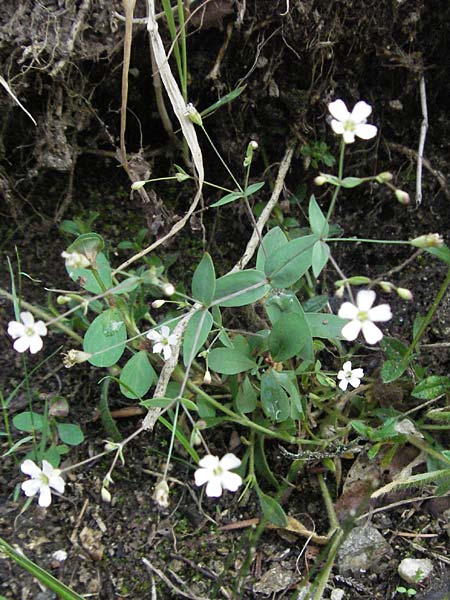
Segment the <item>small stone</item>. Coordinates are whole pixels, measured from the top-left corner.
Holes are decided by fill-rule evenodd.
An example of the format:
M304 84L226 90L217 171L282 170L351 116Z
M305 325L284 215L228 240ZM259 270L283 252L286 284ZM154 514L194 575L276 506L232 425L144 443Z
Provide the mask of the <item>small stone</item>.
M336 588L337 589L332 590L330 597L330 600L343 600L345 592L344 591L344 590Z
M283 591L295 582L297 578L295 573L286 569L281 565L278 564L270 569L265 573L262 576L258 582L254 584L253 589L254 593L270 596L277 592Z
M406 558L401 561L398 567L398 574L403 580L411 584L416 584L424 580L429 577L433 570L433 564L431 560L427 559L422 559Z
M350 533L339 550L337 563L340 574L344 576L349 575L356 576L366 574L367 571L379 574L384 572L391 556L391 549L389 545L377 529L370 527L355 527Z

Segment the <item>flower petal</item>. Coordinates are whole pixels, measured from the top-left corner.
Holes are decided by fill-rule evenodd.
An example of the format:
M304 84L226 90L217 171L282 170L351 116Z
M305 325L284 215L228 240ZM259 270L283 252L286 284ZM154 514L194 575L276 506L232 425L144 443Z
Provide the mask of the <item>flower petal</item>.
M24 335L16 340L13 345L14 350L15 350L20 353L22 353L28 350L30 343L30 339L28 336Z
M65 482L63 478L58 475L54 475L49 478L49 486L54 489L58 492L62 494L64 493L65 486Z
M157 342L153 347L153 353L160 353L163 351L164 347L162 343L161 342Z
M51 504L51 491L49 486L44 484L45 485L41 485L40 491L39 500L38 502L39 506L46 508Z
M20 317L26 328L27 327L32 327L34 324L34 318L31 312L25 311L27 312L22 312L20 313Z
M359 311L357 307L351 303L349 302L344 302L340 307L338 312L338 316L344 319L355 319L357 316Z
M367 118L372 112L372 107L364 101L357 102L352 111L351 116L352 120L356 123L364 123Z
M15 339L21 337L26 334L25 333L25 327L23 324L16 321L11 321L8 325L8 335Z
M241 460L238 458L232 453L226 453L220 461L220 465L223 469L227 471L238 468L241 464Z
M371 321L364 321L362 324L362 332L367 343L373 345L380 341L383 337L383 332Z
M346 391L348 386L348 380L345 378L340 381L339 386L343 391Z
M167 337L168 344L171 346L175 346L177 343L178 339L176 334L172 334Z
M242 479L237 473L228 472L223 474L220 480L221 486L225 489L229 491L234 492L242 485Z
M170 346L168 345L164 345L163 348L163 352L164 360L166 360L166 361L171 358L172 354L172 350Z
M34 354L41 350L43 346L43 342L40 336L36 334L28 337L29 349L31 354Z
M341 332L342 336L348 341L352 341L356 339L361 329L361 322L355 319L346 324L343 328Z
M200 468L195 471L194 476L195 483L197 486L201 486L207 482L211 477L211 471L208 469L204 468Z
M337 375L337 379L344 379L346 378L346 374L344 370L340 370Z
M328 105L328 109L332 116L339 121L345 121L351 116L343 100L339 99L332 102Z
M371 321L379 321L384 322L390 320L392 317L392 313L389 304L382 304L373 308L368 311L368 316Z
M362 368L357 368L352 371L352 376L356 377L360 379L364 377L364 372Z
M39 480L35 479L31 479L26 481L21 484L21 488L27 497L31 497L35 495L39 492L40 489L42 484Z
M349 144L354 142L355 140L355 134L353 131L345 130L343 133L343 139L346 144Z
M361 382L359 378L355 376L352 375L348 380L349 384L354 388L358 388Z
M147 338L152 341L160 341L162 337L156 330L150 330L146 335Z
M343 122L332 119L331 124L331 126L333 130L336 134L341 135L344 133L344 127Z
M161 328L161 336L165 338L167 338L170 334L170 330L168 326L164 325Z
M344 363L342 368L344 372L347 372L352 370L352 365L351 361L348 361Z
M359 138L367 140L376 136L377 134L377 127L373 125L367 124L358 124L356 127L354 132L356 136L361 137Z
M31 477L36 478L40 476L42 472L40 468L33 461L29 459L27 459L21 464L20 469L23 473L30 476Z
M376 293L372 290L362 290L358 292L356 302L359 311L362 311L366 312L370 310L376 298Z
M39 335L39 336L43 336L47 335L47 328L45 324L42 320L36 322L34 327L35 333Z
M209 481L206 487L206 493L208 497L220 497L222 494L222 488L219 477L215 477Z
M219 461L220 462L218 457L213 455L205 455L199 462L199 466L210 470L216 469L219 465Z

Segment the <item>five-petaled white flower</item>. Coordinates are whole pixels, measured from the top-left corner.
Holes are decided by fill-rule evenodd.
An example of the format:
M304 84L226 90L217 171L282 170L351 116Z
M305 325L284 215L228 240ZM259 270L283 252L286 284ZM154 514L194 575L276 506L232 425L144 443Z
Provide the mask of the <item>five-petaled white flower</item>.
M199 462L200 468L196 470L194 476L196 485L200 486L207 483L206 490L207 497L221 497L223 488L234 493L239 488L242 483L242 478L237 474L229 471L237 468L241 465L241 461L233 453L227 453L223 458L219 460L218 456L208 455L202 458Z
M344 391L346 391L349 383L353 388L358 388L361 382L361 378L364 376L364 372L362 368L358 368L352 369L352 365L351 361L348 361L343 364L342 370L339 371L337 375L337 379L340 380L339 387Z
M64 491L65 483L63 479L60 475L61 471L53 467L50 463L45 460L42 461L42 469L37 466L32 460L28 459L22 463L20 468L23 473L30 476L31 479L22 483L21 488L27 497L31 497L39 493L39 498L38 502L41 507L48 507L51 503L51 488L62 494Z
M355 135L363 139L371 139L377 134L377 127L366 123L367 117L371 114L372 110L371 106L363 101L357 102L350 114L345 104L340 98L327 106L332 116L331 127L336 134L343 136L343 139L346 144L355 142Z
M41 337L47 335L47 329L45 323L40 320L35 323L33 315L29 312L21 312L20 316L22 323L15 321L8 322L8 334L15 340L13 347L17 352L22 353L29 349L31 354L34 354L43 348L43 343Z
M153 353L163 353L164 360L168 360L172 355L172 346L175 346L177 343L177 338L176 334L170 334L170 330L168 326L162 325L160 333L155 330L149 331L146 337L154 342L153 349Z
M344 326L341 333L346 340L351 341L356 339L361 330L365 339L368 344L375 344L381 340L383 336L382 331L373 322L384 322L390 320L392 316L391 310L389 304L382 304L372 308L376 295L373 290L362 290L357 293L356 305L349 302L344 302L339 309L338 316L344 319L350 319L350 322Z

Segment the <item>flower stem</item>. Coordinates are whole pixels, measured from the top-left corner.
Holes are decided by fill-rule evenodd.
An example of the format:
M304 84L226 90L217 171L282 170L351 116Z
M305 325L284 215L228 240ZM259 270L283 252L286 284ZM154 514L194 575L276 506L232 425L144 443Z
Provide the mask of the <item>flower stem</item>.
M339 192L343 184L339 183L335 188L329 208L327 214L326 219L328 223L331 218ZM341 144L339 161L338 172L338 177L341 183L343 176L344 161L345 151L345 144L342 139Z

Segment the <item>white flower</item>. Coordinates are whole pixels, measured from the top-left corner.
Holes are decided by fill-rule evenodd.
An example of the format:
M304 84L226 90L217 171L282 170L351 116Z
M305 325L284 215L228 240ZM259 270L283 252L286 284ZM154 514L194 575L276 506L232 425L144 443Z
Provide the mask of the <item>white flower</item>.
M242 483L242 478L237 474L229 472L237 468L241 465L241 461L233 453L229 453L219 460L218 456L208 455L202 458L199 462L200 468L196 470L194 476L196 485L200 486L207 483L206 490L207 497L221 497L223 488L234 493Z
M65 260L66 267L70 275L72 275L72 273L75 269L86 268L91 267L91 262L85 255L75 251L73 252L68 252L64 251L61 255Z
M363 101L358 101L350 114L345 104L340 98L327 106L332 116L331 126L334 132L339 135L343 135L344 142L347 144L355 142L355 135L363 139L371 139L377 134L377 126L365 124L367 117L372 113L372 107Z
M372 308L376 295L373 290L362 290L357 293L356 306L349 302L344 302L339 309L338 316L345 319L351 319L351 321L344 326L341 333L346 340L351 341L356 339L361 330L367 343L370 344L375 344L381 340L383 336L382 331L373 323L387 321L393 318L389 304L382 304Z
M39 493L39 500L38 502L41 507L48 507L51 502L51 488L62 494L64 491L65 483L63 479L60 475L60 470L54 468L50 463L45 460L42 461L42 468L41 470L32 460L28 459L22 463L20 468L23 473L30 476L31 479L22 483L21 488L27 497L31 497Z
M45 323L40 320L35 323L33 315L29 312L21 312L20 316L22 323L15 321L8 322L8 334L15 340L13 347L17 352L22 353L29 349L31 354L35 354L42 349L43 343L41 337L47 335L47 329Z
M175 346L177 343L177 338L176 334L170 334L170 328L164 325L161 328L161 334L155 330L150 330L146 337L154 342L153 349L153 353L163 353L164 360L168 360L172 355L172 346Z
M349 384L354 388L358 388L361 382L361 378L364 376L364 372L362 368L358 368L352 369L352 365L351 361L348 361L343 364L342 370L338 371L337 379L341 380L339 383L339 387L345 392Z

